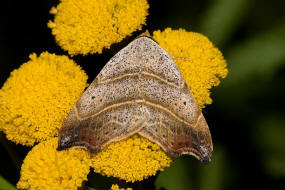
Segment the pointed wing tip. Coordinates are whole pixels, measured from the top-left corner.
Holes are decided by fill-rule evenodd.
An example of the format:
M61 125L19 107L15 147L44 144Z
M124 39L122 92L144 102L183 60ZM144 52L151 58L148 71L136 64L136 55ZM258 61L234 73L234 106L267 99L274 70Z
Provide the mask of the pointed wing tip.
M60 151L65 150L71 147L72 146L61 146L59 142L58 145L56 149L58 151Z
M210 163L211 162L211 158L209 157L204 157L206 158L201 158L200 161L204 164L206 165Z
M92 146L89 142L82 141L78 141L66 142L60 138L59 137L58 145L56 149L58 151L66 150L70 148L78 148L87 150L92 153L96 153L100 151L101 149L101 148L96 146Z
M66 149L68 148L65 148L58 146L56 150L59 151L61 151Z
M167 155L173 159L173 160L182 155L190 155L201 161L202 163L206 165L210 163L211 161L211 157L212 153L210 152L207 154L202 154L196 150L192 148L190 149L187 148L182 150L181 149L178 151L166 151Z

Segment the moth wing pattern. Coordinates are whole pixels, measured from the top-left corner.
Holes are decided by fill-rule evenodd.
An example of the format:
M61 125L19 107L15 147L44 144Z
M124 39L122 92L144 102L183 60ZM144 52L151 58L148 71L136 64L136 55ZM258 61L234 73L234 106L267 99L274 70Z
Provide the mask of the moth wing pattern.
M136 39L116 54L105 66L76 103L65 121L60 131L59 137L58 150L79 146L87 149L92 152L97 152L110 143L124 139L136 133L161 146L169 156L176 157L182 154L189 154L194 156L205 163L209 162L213 148L211 136L209 129L204 117L177 67L169 55L154 41L151 38L142 36Z

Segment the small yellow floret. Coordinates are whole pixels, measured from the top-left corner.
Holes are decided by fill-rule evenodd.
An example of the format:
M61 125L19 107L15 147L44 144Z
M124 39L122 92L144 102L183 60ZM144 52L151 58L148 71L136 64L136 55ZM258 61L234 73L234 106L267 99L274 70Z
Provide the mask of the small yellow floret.
M225 78L228 72L226 66L226 62L222 54L206 37L201 34L192 32L188 32L182 29L174 30L167 28L164 32L158 31L153 32L153 38L172 56L174 60L181 72L186 82L198 104L201 109L205 107L205 104L211 104L212 100L210 97L210 91L209 91L212 86L217 86L220 82L219 78Z
M87 85L87 76L80 66L76 65L74 61L70 60L67 56L59 56L45 52L38 57L34 53L30 57L31 60L23 64L20 68L13 71L5 83L0 91L0 130L4 131L8 139L24 145L32 145L36 142L39 142L48 138L58 135L58 131L70 110L74 104L78 99Z
M112 185L110 190L132 190L132 188L125 188L127 189L123 188L118 188L120 187L116 184L114 185Z
M86 180L90 169L90 157L88 152L84 150L80 149L70 149L62 151L57 151L57 138L51 138L50 140L42 142L33 148L28 154L25 159L21 169L21 176L20 180L16 186L20 189L28 189L32 190L45 189L59 190L66 189L75 190L82 185L82 181Z
M100 173L103 175L116 177L127 181L128 182L140 181L150 176L155 175L158 171L162 171L166 167L170 165L171 160L166 154L158 145L153 143L146 139L138 135L134 135L124 140L117 142L111 144L105 148L95 156L92 159L92 166L95 172Z
M147 0L83 0L79 1L75 0L61 0L59 5L56 8L52 8L51 13L55 15L54 21L47 24L52 30L52 34L54 35L57 42L64 50L68 51L70 55L101 53L104 48L109 48L114 43L120 42L124 38L133 32L140 29L145 23L146 17L148 13L147 11L149 7Z
M56 14L57 12L57 11L56 7L53 7L51 8L49 13L52 14Z

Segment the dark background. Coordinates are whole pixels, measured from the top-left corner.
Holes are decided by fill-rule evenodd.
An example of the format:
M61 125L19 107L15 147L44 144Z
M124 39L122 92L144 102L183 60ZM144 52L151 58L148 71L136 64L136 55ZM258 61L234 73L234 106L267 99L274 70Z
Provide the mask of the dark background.
M144 182L148 188L154 188L153 183L159 188L164 188L168 190L196 190L251 189L269 190L285 189L285 117L284 113L285 81L285 1L279 0L174 0L149 1L150 7L146 28L152 31L169 27L176 29L180 28L202 33L207 36L223 53L228 62L229 74L227 78L223 80L220 86L213 88L211 96L215 102L202 110L210 127L214 144L214 151L211 164L205 166L192 157L184 156L178 159L167 169L156 177ZM29 0L25 1L1 1L0 22L0 87L5 82L10 72L28 60L28 55L33 52L39 54L44 51L68 55L57 46L52 35L46 24L52 17L49 13L50 8L59 2L54 0ZM0 132L0 175L7 179L11 184L16 184L19 179L20 167L25 156L30 149L13 143L6 140L4 135ZM75 61L82 66L89 76L90 83L108 60L122 47L139 33L137 33L100 55L86 56L74 56ZM101 189L104 185L99 183L106 180L98 175L90 174L88 185ZM105 185L105 189L111 186Z

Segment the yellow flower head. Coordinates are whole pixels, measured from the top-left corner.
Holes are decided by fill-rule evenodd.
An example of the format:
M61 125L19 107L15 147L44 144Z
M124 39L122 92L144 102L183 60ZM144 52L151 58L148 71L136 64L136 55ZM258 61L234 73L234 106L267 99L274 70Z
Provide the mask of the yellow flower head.
M56 151L57 138L51 138L58 135L58 130L72 107L79 97L86 86L87 77L80 67L65 56L58 56L44 52L38 57L34 54L30 56L31 60L13 72L0 91L0 130L4 131L9 139L17 143L28 145L48 139L34 147L27 156L22 167L20 180L17 185L19 189L77 189L87 177L91 166L96 172L106 176L112 176L130 182L143 180L170 165L172 160L158 145L138 135L134 135L124 140L112 143L94 155L84 150L72 148L64 151ZM224 78L227 74L226 63L220 51L203 35L183 30L175 30L167 29L162 32L158 31L154 32L154 39L173 57L201 109L206 104L211 103L209 88L219 85L219 77ZM63 0L57 8L51 9L53 14L59 15L63 3L73 2L69 5L81 5L81 2ZM111 189L120 190L119 185L113 185Z
M114 185L112 185L110 190L132 190L132 188L125 188L127 189L123 188L118 188L120 187L116 184Z
M155 31L153 34L153 38L172 56L174 60L181 72L186 82L198 104L201 109L205 107L205 104L211 104L212 100L210 97L209 89L213 86L217 86L220 82L219 77L225 78L228 72L226 68L226 62L222 54L206 37L201 34L192 32L188 32L182 29L174 30L167 28L163 32L159 31Z
M139 181L156 174L156 172L162 170L166 167L170 165L171 160L166 154L158 145L153 143L146 139L138 135L134 135L124 140L117 142L111 144L105 148L97 154L92 158L92 166L95 172L101 173L103 175L116 177L124 180L133 182L138 180Z
M141 29L142 25L145 24L146 17L148 13L147 10L149 7L147 0L83 0L79 1L75 0L61 0L60 4L55 8L54 6L51 10L50 13L55 15L54 21L49 21L48 25L52 30L52 34L54 35L57 42L64 50L68 51L70 55L101 53L104 48L109 48L114 43L120 42L124 38L136 30Z
M157 171L161 171L166 167L170 165L171 160L158 145L153 143L146 139L138 135L134 135L124 140L110 144L100 152L96 154L92 154L82 149L72 148L62 151L57 151L57 138L52 138L37 145L30 151L25 159L21 169L21 178L17 185L18 188L23 189L75 189L81 186L82 182L87 179L90 166L94 168L94 171L102 174L103 175L116 177L128 181L133 181L142 180L152 175L155 175ZM113 185L110 189L120 189L117 185ZM127 188L127 190L131 190L131 188Z
M66 56L59 56L45 52L38 57L34 54L30 55L31 60L23 64L20 68L13 71L3 86L0 91L0 130L4 131L8 139L24 145L32 145L36 142L39 142L53 136L57 135L58 131L67 115L74 104L80 96L86 86L87 76L82 69Z
M20 180L16 186L20 189L28 189L33 190L44 189L61 190L65 189L74 190L81 186L83 181L86 180L90 169L89 165L90 160L89 155L85 150L72 148L64 151L57 151L57 138L51 138L50 140L42 142L34 147L28 154L25 159L21 169L21 176Z

